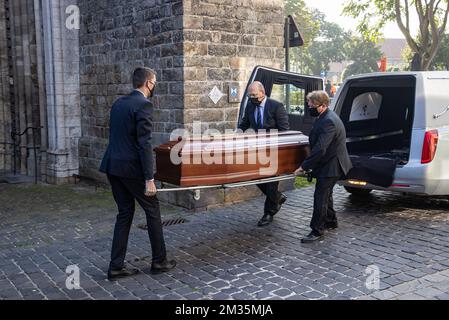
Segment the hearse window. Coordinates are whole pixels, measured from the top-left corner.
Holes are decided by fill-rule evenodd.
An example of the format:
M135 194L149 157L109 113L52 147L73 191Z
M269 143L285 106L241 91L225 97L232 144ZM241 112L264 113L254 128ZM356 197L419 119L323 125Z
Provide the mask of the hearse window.
M382 99L383 99L382 95L376 92L369 92L358 95L353 101L349 121L350 122L369 120L373 120L378 119L379 115L379 111L382 103Z
M274 84L272 90L271 94L271 98L276 100L282 103L286 106L288 114L303 115L304 113L305 90L303 88L299 88L292 84L286 85L282 85ZM286 104L286 94L287 86L289 86L290 94L290 103L288 107Z

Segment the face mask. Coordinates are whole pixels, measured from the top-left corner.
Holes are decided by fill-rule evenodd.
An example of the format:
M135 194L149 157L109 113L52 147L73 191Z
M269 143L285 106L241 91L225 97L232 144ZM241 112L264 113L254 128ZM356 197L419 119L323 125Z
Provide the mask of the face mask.
M154 92L155 88L154 86L152 90L151 91L148 87L149 93L150 91L148 98L152 98L154 96Z
M256 105L260 105L260 103L259 98L255 97L252 97L248 99L250 100L252 104Z
M314 117L318 117L320 114L317 109L318 108L309 108L309 110L310 116Z

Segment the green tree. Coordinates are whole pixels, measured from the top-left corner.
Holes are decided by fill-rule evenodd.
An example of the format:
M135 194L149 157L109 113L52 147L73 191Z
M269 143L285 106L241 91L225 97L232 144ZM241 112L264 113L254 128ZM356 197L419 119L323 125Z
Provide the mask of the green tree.
M445 33L442 40L438 51L432 63L429 68L429 70L442 71L444 70L449 71L449 35ZM414 54L411 49L407 47L402 54L403 59L411 64ZM410 70L409 66L406 70Z
M309 7L307 7L304 0L285 0L285 7L284 5L285 16L291 15L295 20L300 30L304 40L304 47L308 47L315 38L319 32L320 28L320 22L314 19L313 12Z
M284 5L285 16L291 15L295 20L299 28L304 41L304 45L302 47L290 48L290 64L295 66L302 71L303 61L303 52L309 47L320 31L320 21L315 19L313 15L313 10L307 7L304 0L285 0L285 7Z
M416 69L423 70L428 70L436 56L447 25L449 9L449 0L444 0L348 0L344 7L343 14L359 19L358 29L366 39L376 42L381 35L382 28L390 21L395 21L406 39L409 46L416 57L419 64ZM410 26L410 12L415 11L419 18L419 32L418 36L414 38Z
M371 41L361 38L353 36L351 41L347 42L346 44L347 60L352 62L345 70L342 75L343 79L353 75L365 73L375 72L379 70L378 63L382 57L382 53L377 44Z
M434 59L430 69L433 70L449 70L449 35L445 34L442 39L440 47Z
M329 70L329 64L332 62L341 62L346 59L345 45L350 39L350 34L342 29L338 24L326 21L324 14L316 10L313 14L318 21L322 21L319 32L317 36L308 48L305 49L302 57L304 62L304 67L303 72L309 74L320 75L321 71L325 71Z

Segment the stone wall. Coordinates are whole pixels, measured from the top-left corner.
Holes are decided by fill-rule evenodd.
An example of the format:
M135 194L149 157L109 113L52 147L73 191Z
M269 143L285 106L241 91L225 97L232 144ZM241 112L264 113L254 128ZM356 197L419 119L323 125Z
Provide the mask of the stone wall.
M6 143L11 143L10 135L11 129L10 107L9 74L9 68L8 49L6 28L7 29L5 6L4 0L0 0L0 171L7 171L11 170L11 161L12 157L11 150L11 146Z
M171 132L177 128L191 128L194 121L201 121L207 127L221 130L235 128L238 115L239 103L230 104L225 95L216 106L207 95L216 85L223 93L227 93L229 85L239 85L242 93L254 66L262 65L280 68L283 63L283 1L239 0L195 0L110 1L79 0L82 19L80 37L80 79L82 118L82 138L80 142L80 175L104 180L104 176L98 173L98 166L108 141L108 118L111 105L117 98L131 91L131 71L138 66L147 66L155 69L159 75L154 104L154 145L166 142Z
M239 87L242 96L254 66L261 65L282 69L284 60L283 38L284 30L283 1L239 0L184 0L183 40L184 56L184 127L191 130L194 122L202 122L202 129L211 128L223 132L227 129L236 129L240 103L229 103L227 94L230 85ZM191 192L160 193L159 198L170 203L190 209L199 210L210 207L237 202L261 195L256 186L235 189L219 189L202 191L199 201L195 201ZM226 95L216 104L207 96L215 86ZM279 190L291 189L293 183L282 182Z
M81 123L79 77L79 31L69 23L71 19L67 11L70 6L78 4L76 0L70 0L50 1L46 0L41 2L42 6L38 9L42 12L38 15L42 20L42 33L43 69L45 81L44 111L41 116L46 122L46 131L47 137L45 141L48 145L46 152L46 181L50 183L64 183L74 181L74 175L79 174L79 140L81 136Z
M154 146L166 142L174 128L192 128L194 121L201 121L204 128L215 128L221 131L235 128L238 115L239 103L229 103L227 96L229 85L238 86L242 95L253 68L258 64L282 69L283 61L283 0L59 0L0 0L0 142L10 142L10 134L14 124L19 132L30 126L42 126L43 130L31 131L21 138L16 165L18 173L34 175L33 138L41 150L37 150L38 170L43 181L54 183L71 182L75 174L105 182L105 176L97 170L108 142L109 134L109 114L111 106L115 100L131 91L131 73L137 66L149 66L158 72L158 82L154 99ZM201 203L219 203L246 198L245 192L222 192L204 194L203 199L215 199ZM9 144L0 143L0 170L12 170L12 148ZM78 5L81 17L80 30L68 28L68 8L72 5ZM215 105L207 94L216 86L225 95ZM189 202L184 206L192 206L188 194L177 194L175 203ZM6 28L5 9L11 7L11 31ZM11 51L7 50L8 33L12 43ZM251 187L249 193L258 193ZM13 67L9 70L10 60Z
M80 145L80 175L104 180L104 176L99 174L98 168L108 141L109 114L111 105L119 97L132 91L131 76L134 67L145 66L155 69L158 74L157 93L153 100L155 108L154 115L154 144L156 145L167 139L168 133L183 125L183 68L182 25L182 1L154 0L147 1L135 0L131 1L81 0L79 4L82 17L80 36L80 76L83 136Z
M24 135L16 138L17 152L13 158L13 149L9 144L6 157L0 158L0 168L13 173L15 167L16 173L31 176L37 175L43 182L60 183L70 182L79 171L78 152L78 141L81 135L80 123L78 30L66 22L70 17L67 13L69 7L76 7L77 0L62 0L58 1L44 0L0 0L0 87L2 94L0 102L0 142L10 139L11 132L21 133L28 129ZM9 28L7 28L6 9L9 13ZM10 39L10 50L5 43L5 39ZM17 161L8 164L14 157Z
M194 122L201 121L204 128L215 128L222 132L226 129L235 129L238 116L239 103L229 103L226 95L215 105L207 95L216 85L225 95L230 85L238 85L242 95L253 68L257 65L282 68L284 59L283 40L283 0L277 0L164 0L132 1L79 0L82 19L80 34L80 80L82 119L82 137L80 141L80 175L104 181L106 177L98 172L98 167L108 142L109 114L112 103L119 97L131 91L131 73L136 66L149 66L158 72L158 81L154 101L154 129L153 140L154 146L167 141L171 132L178 128L191 129ZM216 191L204 192L201 202L193 202L190 193L160 194L164 200L190 208L195 208L243 199L260 194L255 188L237 191Z
M1 93L0 104L0 154L7 153L0 157L0 169L11 170L15 168L17 173L27 175L34 175L39 168L35 163L33 139L39 147L41 136L39 130L29 130L22 136L15 136L17 147L14 167L11 133L23 133L27 127L40 127L39 85L37 77L38 60L34 10L34 0L15 1L9 0L2 0L0 4L0 86ZM39 150L36 150L36 158L39 158ZM8 11L8 19L5 15ZM9 145L2 144L9 143Z
M209 92L216 86L227 95L229 85L238 85L242 96L254 66L261 65L278 68L282 68L284 59L283 40L283 0L266 1L258 0L184 0L184 88L185 96L184 110L186 127L190 127L193 121L200 121L208 127L217 129L222 132L226 129L235 129L238 116L239 103L229 104L226 95L215 105L208 96Z

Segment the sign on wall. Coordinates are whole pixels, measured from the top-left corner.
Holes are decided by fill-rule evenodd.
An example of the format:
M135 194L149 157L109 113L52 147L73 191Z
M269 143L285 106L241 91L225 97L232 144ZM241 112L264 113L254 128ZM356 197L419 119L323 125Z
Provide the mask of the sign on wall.
M210 99L215 103L213 104L217 104L221 99L224 95L217 86L214 86L214 87L209 94Z
M240 103L240 94L239 86L234 85L230 85L229 87L228 100L229 103Z

